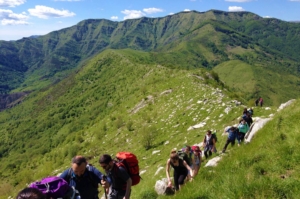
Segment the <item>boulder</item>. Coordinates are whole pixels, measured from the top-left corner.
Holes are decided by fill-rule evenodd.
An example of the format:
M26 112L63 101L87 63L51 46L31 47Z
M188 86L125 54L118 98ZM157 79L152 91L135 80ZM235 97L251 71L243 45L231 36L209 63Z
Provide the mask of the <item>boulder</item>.
M220 155L219 157L218 155L217 157L215 157L211 159L206 163L205 167L213 166L217 166L217 164L221 159Z
M227 114L231 111L231 107L228 107L223 111Z
M140 175L144 174L146 171L147 170L143 170L139 172Z
M160 153L160 150L155 150L157 151L153 151L152 154L153 155L157 153Z
M291 99L293 100L289 100L288 102L281 104L279 108L276 110L279 111L292 104L295 100L296 99Z
M249 131L246 133L245 138L245 143L249 143L254 135L255 135L257 131L261 129L267 122L271 120L271 118L259 118L259 119L257 118L255 122L255 123L252 124Z
M206 124L206 122L202 122L200 123L195 125L188 128L188 131L195 129L201 128L205 126Z
M166 194L166 191L168 187L168 179L166 178L164 178L161 180L156 181L155 187L155 191L156 191L158 195L162 195Z
M157 171L155 172L155 176L162 170L165 168L163 167L159 167Z

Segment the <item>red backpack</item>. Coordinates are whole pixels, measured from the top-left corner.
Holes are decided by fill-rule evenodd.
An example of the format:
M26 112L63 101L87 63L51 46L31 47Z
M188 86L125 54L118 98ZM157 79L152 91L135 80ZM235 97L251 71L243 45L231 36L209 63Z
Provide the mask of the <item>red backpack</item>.
M139 167L137 158L133 153L127 152L120 152L116 154L116 158L117 158L116 164L118 167L122 167L125 168L132 180L132 186L137 185L140 181L141 178L139 174Z

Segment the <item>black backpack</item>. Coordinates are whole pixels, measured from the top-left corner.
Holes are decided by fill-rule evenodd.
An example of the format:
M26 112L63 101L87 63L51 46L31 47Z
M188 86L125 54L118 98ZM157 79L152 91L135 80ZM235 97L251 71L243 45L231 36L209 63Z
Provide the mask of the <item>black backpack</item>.
M212 138L210 139L214 138L216 143L218 141L217 137L216 132L213 132L212 134Z
M190 165L190 161L188 156L184 151L180 150L178 150L177 153L180 159L184 160L188 165Z

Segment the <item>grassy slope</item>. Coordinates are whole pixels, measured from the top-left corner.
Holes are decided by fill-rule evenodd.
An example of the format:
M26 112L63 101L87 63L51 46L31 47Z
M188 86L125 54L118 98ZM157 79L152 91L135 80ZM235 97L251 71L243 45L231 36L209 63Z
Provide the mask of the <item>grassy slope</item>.
M157 179L165 177L165 172L161 171L157 176L153 176L159 166L165 166L165 162L171 148L176 147L181 148L185 143L192 144L201 142L206 129L215 129L221 133L225 126L236 123L243 107L236 107L224 90L222 95L210 85L216 83L211 80L201 80L194 75L202 75L206 73L199 69L190 71L175 69L170 69L153 63L150 54L129 50L108 50L93 58L77 73L53 87L46 89L40 93L34 93L25 102L14 108L0 113L1 133L1 158L2 166L0 172L1 181L0 188L1 199L14 194L27 183L45 176L57 174L69 165L71 157L76 154L83 154L91 158L90 162L98 167L97 161L100 154L105 153L114 154L119 151L126 150L134 152L140 160L140 168L147 171L142 176L144 180L133 189L132 198L142 198L148 193L153 193L153 187ZM221 163L216 169L211 169L216 173L230 173L234 176L240 169L246 172L256 159L254 152L247 156L238 155L238 152L246 154L245 150L253 150L252 143L238 150L233 150L229 153L228 158L234 158L235 154L240 159L232 159ZM202 168L201 173L196 179L195 183L214 186L226 183L219 188L218 198L222 198L222 193L231 195L236 194L226 189L232 184L226 179L232 176L215 178L213 174ZM188 186L177 197L184 198L196 198L202 195L211 196L207 189L201 189L197 186ZM206 126L202 129L187 131L189 127L206 120ZM237 161L234 168L229 168L225 171L217 170L223 164ZM275 111L273 107L271 110L255 109L255 115L267 115ZM148 103L136 113L131 112L144 99ZM224 145L226 139L219 136L218 151ZM290 122L283 117L282 124L275 128L285 128L285 123ZM228 115L223 111L229 106L233 108ZM240 195L241 187L237 184L234 190ZM148 150L144 147L147 140L151 142ZM243 173L238 177L233 176L243 183ZM250 192L246 192L245 198L253 197ZM153 150L161 150L159 154L152 155ZM173 90L168 94L160 94L169 89ZM263 160L268 156L259 156L258 161ZM256 166L253 170L253 175L257 175ZM255 188L254 181L250 181L250 185ZM10 150L5 154L5 148ZM166 140L171 143L165 145Z
M259 131L250 144L244 145L230 149L216 168L201 168L200 174L193 183L185 187L183 191L173 198L298 198L299 194L300 177L299 173L300 165L299 167L300 156L297 151L300 138L299 132L300 108L300 101L298 101L276 115L272 121L267 124L264 128Z
M57 174L67 167L72 156L76 154L83 154L91 158L91 162L97 166L97 160L100 154L105 153L113 154L121 150L129 150L137 154L140 160L141 169L147 171L143 178L147 179L142 182L140 187L151 188L155 182L153 175L159 165L163 165L169 150L175 146L181 147L186 143L195 143L201 140L206 128L213 128L221 131L225 124L235 121L241 109L235 106L229 97L220 94L210 85L216 83L211 80L201 80L194 75L206 74L200 69L191 71L172 69L151 63L150 54L129 50L115 51L109 50L100 54L88 62L84 68L55 86L30 95L24 103L0 114L1 131L1 146L0 150L2 166L0 170L1 183L0 188L0 198L6 198L29 182L51 174ZM208 124L202 129L187 132L188 128L205 120ZM131 112L142 100L146 101L145 106L136 113ZM227 106L233 106L232 115L227 115L223 112ZM161 155L151 156L153 150L161 150ZM132 194L137 195L142 193L144 188ZM160 94L169 89L173 90L168 94ZM147 141L151 142L147 151L145 147ZM171 141L169 145L163 145L167 141ZM207 100L206 104L199 102Z
M290 75L284 72L278 74L270 69L263 67L255 65L250 65L244 62L236 60L237 61L230 61L224 62L213 69L213 70L217 72L221 80L227 85L246 99L249 100L248 104L252 106L254 102L254 100L260 96L262 96L265 100L266 105L279 104L285 101L294 97L294 93L299 93L299 79L295 76Z

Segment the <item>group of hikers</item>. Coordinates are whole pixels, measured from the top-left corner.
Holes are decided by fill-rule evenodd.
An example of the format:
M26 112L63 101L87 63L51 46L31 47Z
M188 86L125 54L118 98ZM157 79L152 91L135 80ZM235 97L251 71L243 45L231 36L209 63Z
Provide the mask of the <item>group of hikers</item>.
M66 170L58 177L48 178L48 181L32 183L30 186L20 191L16 199L54 199L58 198L75 199L98 199L99 191L99 187L103 187L104 193L106 199L130 199L131 187L139 182L140 178L138 168L138 162L135 155L127 152L120 152L134 159L135 175L132 174L127 165L113 160L111 156L107 154L100 156L99 161L100 166L104 169L106 175L102 174L99 170L90 164L85 157L78 155L72 158L71 167ZM199 146L192 146L186 145L182 150L172 149L166 164L166 174L168 182L168 187L178 191L184 185L186 181L192 181L194 177L198 174L201 164L205 160L202 160L202 152ZM228 135L226 142L222 150L224 154L229 144L234 145L237 138L238 146L244 141L245 136L253 122L252 118L253 112L252 108L248 109L244 108L242 117L237 126L233 126L227 129ZM207 160L212 154L217 152L216 146L217 140L217 135L208 129L202 143L204 155ZM57 188L56 193L65 195L59 197L48 190L53 187ZM170 173L171 166L174 170L173 185ZM59 188L63 189L62 192Z
M174 184L174 188L177 192L184 185L186 181L191 181L198 173L201 165L202 159L202 151L198 145L192 146L186 145L184 148L179 150L173 149L172 150L166 165L166 174L168 181L168 188L173 187L172 181L170 175L170 168L172 167L174 171L174 178L173 176ZM230 127L226 131L228 135L226 142L222 150L222 153L225 153L227 146L231 143L232 147L235 143L236 139L238 142L238 147L243 142L246 134L249 130L251 125L253 122L252 118L253 112L252 108L248 109L246 107L243 111L243 113L238 125ZM217 152L216 146L217 138L216 134L211 131L212 130L207 130L206 134L204 137L202 145L204 151L204 155L207 160L212 154Z
M84 157L79 155L72 158L71 167L66 170L58 177L46 178L50 181L39 182L33 183L28 187L20 191L15 199L54 199L58 198L87 199L98 199L99 187L103 187L106 199L129 199L132 185L132 179L126 168L117 165L110 155L105 154L100 157L99 162L100 166L105 170L106 175L102 174L98 169L88 163L87 159Z
M262 107L263 106L263 102L264 102L262 97L260 97L256 99L255 102L255 106L261 105L260 106Z

